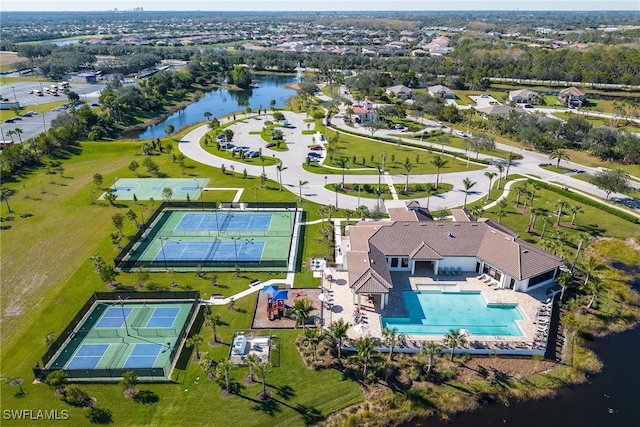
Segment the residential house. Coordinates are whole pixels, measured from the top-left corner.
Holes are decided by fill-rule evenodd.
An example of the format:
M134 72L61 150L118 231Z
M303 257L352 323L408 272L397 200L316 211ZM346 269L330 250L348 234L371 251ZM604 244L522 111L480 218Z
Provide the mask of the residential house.
M536 92L526 89L517 90L509 91L509 100L514 102L517 104L525 104L530 102L534 98L538 95Z
M385 88L386 93L393 95L399 99L407 100L411 98L413 94L413 90L407 86L401 85L396 85L389 87Z
M476 112L480 115L485 117L489 116L494 115L506 118L510 117L509 116L511 111L518 111L514 107L503 105L494 105L492 106L476 108Z
M574 87L570 87L565 89L564 89L559 92L558 101L559 103L564 104L570 107L574 107L581 106L586 100L585 92L578 88Z
M348 235L343 241L343 247L349 247L343 267L348 271L348 283L354 300L359 304L363 294L379 301L381 311L389 301L389 296L394 287L391 272L404 272L414 275L418 271L420 276L437 275L445 271L458 271L463 273L482 274L489 278L495 288L526 293L553 282L563 263L562 259L520 239L513 230L489 220L471 221L469 216L463 216L461 222L446 222L427 220L407 220L368 222L361 222L349 228ZM412 205L406 207L407 213L417 207ZM398 212L393 212L392 216L399 217Z
M428 91L431 96L436 97L447 99L455 99L455 95L453 91L447 87L442 85L434 85L436 86L432 86L428 87Z

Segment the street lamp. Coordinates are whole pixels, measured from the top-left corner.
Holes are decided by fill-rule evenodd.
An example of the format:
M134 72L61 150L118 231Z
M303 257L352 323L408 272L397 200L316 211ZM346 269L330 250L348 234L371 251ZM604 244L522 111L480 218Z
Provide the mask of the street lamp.
M238 254L237 241L243 238L241 237L232 237L230 238L234 241L235 261L235 277L240 277L240 269L238 259ZM252 243L253 245L253 239L245 239L247 244L248 243Z
M357 201L357 207L360 207L360 193L361 187L359 183L357 187L358 192Z
M130 336L127 323L126 321L126 317L124 309L124 300L119 296L118 295L118 299L121 306L122 312L123 320L125 327L127 335L128 336Z
M13 89L14 101L17 102L17 98L15 93L15 89L14 86L11 86L12 91Z

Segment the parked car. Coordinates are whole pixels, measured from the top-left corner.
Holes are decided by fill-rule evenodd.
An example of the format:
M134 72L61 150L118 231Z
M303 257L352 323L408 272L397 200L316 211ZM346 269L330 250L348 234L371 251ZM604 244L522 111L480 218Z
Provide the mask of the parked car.
M316 156L308 156L310 162L320 162L321 158Z
M276 143L267 143L266 145L265 143L265 148L269 148L273 147L277 145Z
M10 118L8 119L7 119L3 122L6 123L14 123L14 120Z
M396 124L394 128L396 130L403 130L405 129L404 125L400 124Z
M312 151L308 153L308 156L311 157L318 157L318 158L322 157L322 154L321 153L317 153L317 152Z
M534 108L533 106L529 104L525 104L524 107L525 108L529 109Z
M250 148L247 146L237 146L231 150L235 153L237 153L248 150Z
M315 146L310 147L310 150L316 151L320 151L324 150L324 147L319 145L315 145Z
M246 155L246 157L252 158L256 158L260 156L260 153L261 152L253 150L255 151L249 151Z

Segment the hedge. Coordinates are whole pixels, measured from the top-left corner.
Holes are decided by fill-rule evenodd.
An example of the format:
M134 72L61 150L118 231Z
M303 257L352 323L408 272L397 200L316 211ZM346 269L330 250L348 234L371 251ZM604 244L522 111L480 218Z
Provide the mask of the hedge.
M568 198L599 209L608 213L635 224L640 224L640 219L630 214L607 205L577 193L573 192L568 189L558 187L547 183L543 181L528 179L527 183L535 183L543 188Z

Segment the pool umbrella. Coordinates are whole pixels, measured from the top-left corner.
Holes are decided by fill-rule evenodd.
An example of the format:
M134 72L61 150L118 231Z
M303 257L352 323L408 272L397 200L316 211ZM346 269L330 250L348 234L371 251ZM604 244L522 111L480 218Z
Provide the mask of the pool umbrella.
M364 335L365 332L368 331L368 327L365 325L361 323L360 324L356 324L353 328L354 332Z
M278 292L279 289L277 285L268 285L270 286L265 286L262 291L262 293L270 295L272 295L277 292Z
M288 299L288 291L284 290L278 290L277 292L273 293L272 298L273 301L286 300Z

